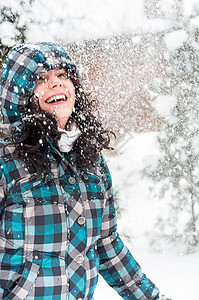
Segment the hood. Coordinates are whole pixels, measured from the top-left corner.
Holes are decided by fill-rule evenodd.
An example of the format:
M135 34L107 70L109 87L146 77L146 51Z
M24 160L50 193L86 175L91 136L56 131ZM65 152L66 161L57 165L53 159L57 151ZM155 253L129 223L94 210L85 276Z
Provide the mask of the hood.
M25 114L30 97L31 97L36 86L41 73L45 72L52 69L60 68L69 69L78 74L76 67L64 48L54 43L39 43L37 44L24 44L13 48L9 54L7 59L3 66L1 74L0 93L1 108L3 117L3 123L8 126L12 133L15 128L20 130L18 126L20 125L22 116Z

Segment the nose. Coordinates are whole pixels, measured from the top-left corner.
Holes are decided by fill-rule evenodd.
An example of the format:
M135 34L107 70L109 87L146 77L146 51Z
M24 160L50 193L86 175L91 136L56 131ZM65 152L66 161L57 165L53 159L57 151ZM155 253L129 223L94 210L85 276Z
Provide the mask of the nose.
M63 85L61 79L58 77L54 75L51 75L48 80L48 88L52 89L57 87L61 87Z

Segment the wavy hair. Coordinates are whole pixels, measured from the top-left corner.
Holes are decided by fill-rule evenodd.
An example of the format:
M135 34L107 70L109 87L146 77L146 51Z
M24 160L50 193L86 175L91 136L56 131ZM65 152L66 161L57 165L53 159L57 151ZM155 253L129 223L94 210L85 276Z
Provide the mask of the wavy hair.
M42 110L37 102L34 101L32 96L29 102L27 109L20 126L20 132L15 131L12 135L12 141L8 144L13 144L15 147L14 155L25 163L31 169L41 174L46 171L50 172L49 160L45 154L47 154L50 140L54 148L58 148L58 142L61 136L61 132L58 131L57 122L54 116ZM70 129L71 123L75 121L81 131L81 134L73 145L73 151L75 154L76 165L80 168L88 168L96 162L99 158L99 153L104 149L114 149L109 146L110 142L110 135L113 134L115 136L113 132L104 129L101 122L97 119L92 112L92 106L87 97L83 89L78 75L72 70L67 70L67 77L73 82L75 89L75 107L66 125L65 129Z

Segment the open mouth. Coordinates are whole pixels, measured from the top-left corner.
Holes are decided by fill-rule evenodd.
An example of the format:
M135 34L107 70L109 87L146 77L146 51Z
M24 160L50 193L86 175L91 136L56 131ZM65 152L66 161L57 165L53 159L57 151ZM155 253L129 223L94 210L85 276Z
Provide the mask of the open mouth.
M59 102L62 101L66 101L67 100L67 96L63 94L59 95L58 95L50 97L47 99L46 99L45 103L49 103L48 104Z

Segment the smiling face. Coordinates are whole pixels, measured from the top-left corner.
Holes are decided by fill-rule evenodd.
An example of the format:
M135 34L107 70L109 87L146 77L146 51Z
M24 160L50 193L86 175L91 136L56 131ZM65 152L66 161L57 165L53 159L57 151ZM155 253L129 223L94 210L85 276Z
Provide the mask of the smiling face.
M59 127L64 129L67 122L72 113L74 107L75 101L75 89L73 84L71 80L66 77L66 71L63 69L56 69L40 74L40 78L34 91L35 96L38 98L39 104L41 109L54 115L55 115Z

